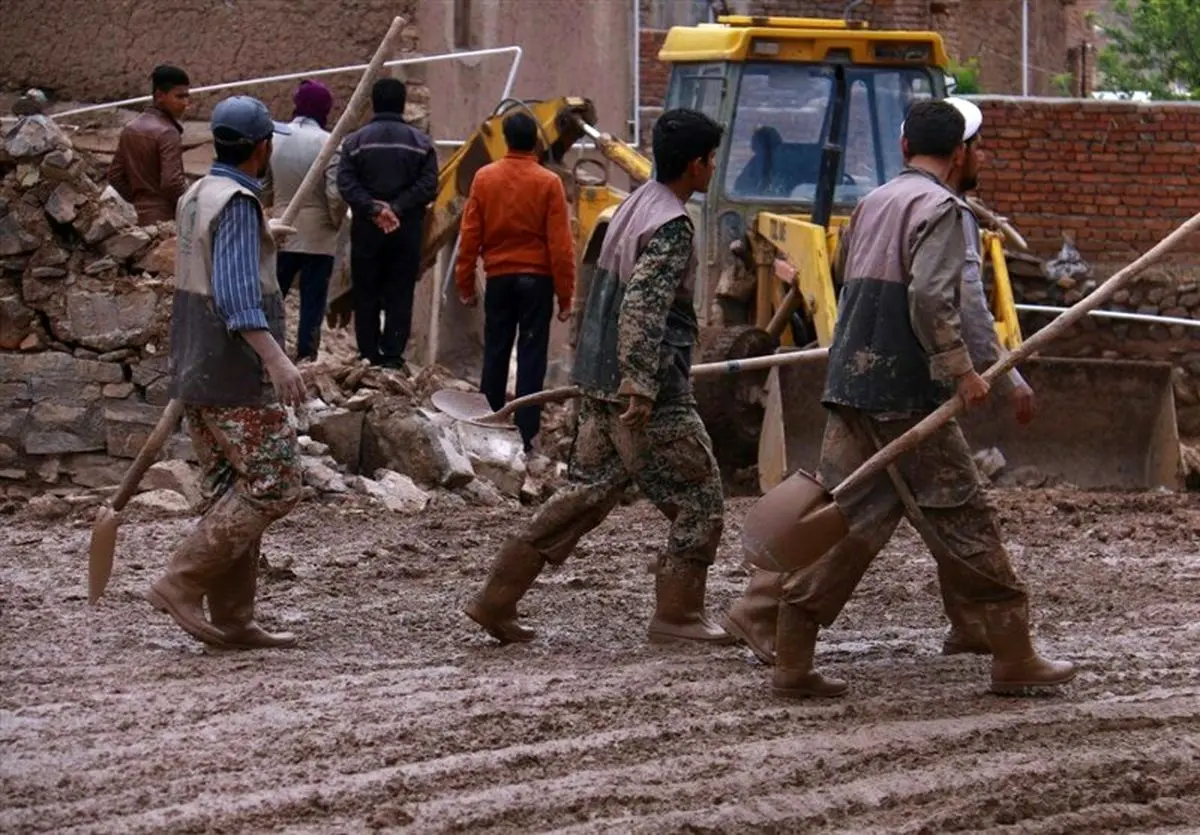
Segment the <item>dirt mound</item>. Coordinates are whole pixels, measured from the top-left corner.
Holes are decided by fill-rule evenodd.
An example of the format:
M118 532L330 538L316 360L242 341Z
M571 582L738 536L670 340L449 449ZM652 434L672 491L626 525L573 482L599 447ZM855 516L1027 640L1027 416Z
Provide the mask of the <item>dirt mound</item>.
M522 607L542 633L534 644L499 648L459 613L483 579L492 551L524 514L489 509L431 510L420 519L309 505L268 532L267 557L291 556L290 579L264 581L259 618L300 632L303 642L292 652L222 653L201 649L138 598L187 524L180 521L132 522L123 529L110 594L96 611L86 607L81 561L88 525L51 529L26 516L11 518L0 533L0 830L30 832L362 832L915 832L980 831L1063 832L1180 831L1200 820L1200 636L1199 497L1193 494L1106 495L1050 490L997 493L1014 560L1032 589L1039 646L1082 664L1079 679L1058 697L1018 700L988 696L986 660L937 655L943 628L932 562L905 528L817 648L820 667L850 680L852 693L840 702L786 704L768 695L768 673L743 648L662 648L645 642L653 585L643 566L665 536L666 524L644 503L620 509L561 570L544 573ZM734 501L710 592L710 608L722 612L746 582L735 547L747 501Z

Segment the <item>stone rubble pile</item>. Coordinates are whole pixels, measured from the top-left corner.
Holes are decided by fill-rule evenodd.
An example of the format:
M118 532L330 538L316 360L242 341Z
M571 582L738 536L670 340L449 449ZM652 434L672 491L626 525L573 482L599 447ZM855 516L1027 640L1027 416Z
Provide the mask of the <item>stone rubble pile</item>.
M99 500L87 490L116 486L167 404L167 344L175 250L174 223L138 227L134 209L103 183L104 171L74 149L66 134L53 121L35 113L25 117L0 138L0 502L46 494L44 513ZM443 386L471 387L433 366L412 377L351 362L307 367L313 400L298 412L308 494L364 496L395 512L417 512L437 503L495 505L507 501L538 502L550 494L562 475L562 467L538 455L526 460L516 431L457 424L427 405L430 394ZM166 512L182 512L199 500L199 485L190 442L182 431L168 442L159 461L147 474L133 505Z

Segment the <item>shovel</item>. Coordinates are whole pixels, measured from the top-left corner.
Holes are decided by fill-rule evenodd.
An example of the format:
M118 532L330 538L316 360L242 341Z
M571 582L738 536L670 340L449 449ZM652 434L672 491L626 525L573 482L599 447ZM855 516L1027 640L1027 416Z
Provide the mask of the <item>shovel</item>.
M485 396L481 392L442 388L431 396L431 401L436 408L454 419L483 426L512 428L510 418L518 410L524 407L568 400L582 395L582 390L574 385L534 393L510 401L498 411L493 411ZM727 375L822 359L828 356L828 348L802 349L765 356L698 364L691 367L691 376L696 377Z
M103 594L112 573L117 532L121 519L119 514L138 486L146 471L156 458L162 446L178 424L183 411L183 405L178 399L172 399L124 477L111 504L102 508L94 525L90 541L88 575L89 603L95 604ZM277 223L284 228L290 227L299 211L302 201L323 177L325 168L362 108L369 90L406 23L405 17L396 16L372 59L341 116Z
M838 506L837 499L884 471L903 454L915 448L964 410L964 403L956 395L902 435L875 453L830 493L810 474L799 469L759 499L744 519L742 542L747 560L756 566L774 572L790 572L808 567L842 541L849 534L850 522ZM1018 348L986 370L982 376L990 384L1020 362L1051 342L1108 300L1142 271L1156 262L1200 228L1200 214L1196 214L1139 258L1115 274L1053 322L1033 335Z

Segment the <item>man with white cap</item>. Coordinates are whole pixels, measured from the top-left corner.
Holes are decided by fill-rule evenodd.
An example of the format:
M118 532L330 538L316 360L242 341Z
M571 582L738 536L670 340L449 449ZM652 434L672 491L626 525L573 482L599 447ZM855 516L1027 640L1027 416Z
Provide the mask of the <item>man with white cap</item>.
M146 597L194 638L212 645L243 648L288 646L296 642L292 634L266 632L253 620L260 542L266 527L290 511L300 496L301 480L296 434L284 406L302 403L306 393L302 377L284 352L284 309L276 274L276 246L272 236L287 229L274 230L260 202L261 180L271 163L272 134L289 130L274 123L264 103L248 96L235 96L217 103L210 120L217 159L209 172L181 197L177 212L178 243L170 341L171 397L181 400L195 452L204 471L202 519L172 555L166 573L153 583ZM205 618L203 601L207 599L211 621Z
M908 167L860 201L842 238L834 267L843 284L823 403L829 411L817 477L829 489L839 484L874 452L955 395L971 408L985 401L990 387L977 373L963 332L962 291L966 254L964 206L958 192L976 176L977 143L966 143L966 119L952 103L926 100L913 105L904 126L903 147ZM834 621L875 557L889 541L902 518L907 517L922 536L938 564L941 583L961 605L957 612L984 635L993 654L991 689L1007 694L1066 683L1076 675L1074 665L1041 659L1031 643L1027 593L1010 565L993 509L985 495L962 431L953 421L898 461L894 471L874 479L838 501L850 524L849 536L809 567L783 576L775 640L774 691L789 698L842 696L847 683L818 674L812 667L818 629Z

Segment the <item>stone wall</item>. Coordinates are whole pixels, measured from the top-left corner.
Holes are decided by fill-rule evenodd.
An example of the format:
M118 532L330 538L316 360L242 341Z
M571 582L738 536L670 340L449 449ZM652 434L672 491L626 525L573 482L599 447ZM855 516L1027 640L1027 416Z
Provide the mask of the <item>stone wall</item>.
M369 61L395 15L404 14L411 20L402 38L401 53L417 49L417 0L292 0L288 2L227 2L223 0L190 0L186 2L154 2L143 0L4 0L4 25L0 27L0 87L44 87L60 99L104 101L149 94L149 72L159 63L173 63L186 68L195 86ZM291 83L246 89L248 94L261 96L281 118L290 113ZM347 101L357 80L352 73L329 78L340 104ZM202 113L216 101L210 97L197 101L197 111Z
M173 223L138 228L134 209L111 190L100 186L101 173L73 151L67 138L48 120L37 115L22 121L0 146L0 477L9 480L36 477L51 484L63 479L85 487L116 483L124 467L114 459L134 457L167 402L166 381L167 320L174 253ZM189 454L181 438L172 448L179 455Z

